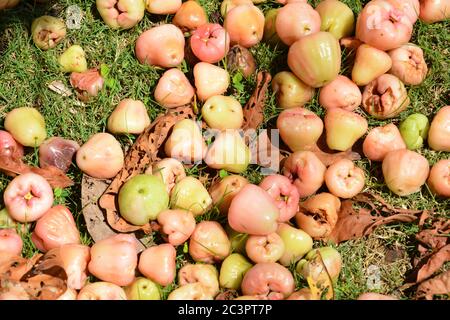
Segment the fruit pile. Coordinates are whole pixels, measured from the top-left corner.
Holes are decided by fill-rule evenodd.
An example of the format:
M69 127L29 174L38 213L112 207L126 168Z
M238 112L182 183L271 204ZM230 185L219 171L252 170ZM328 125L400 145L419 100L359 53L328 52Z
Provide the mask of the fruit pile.
M339 279L342 263L340 253L331 246L320 246L367 235L375 226L395 221L410 222L426 216L427 212L395 208L370 193L366 187L367 173L355 162L363 156L373 162L381 162L384 182L395 196L404 197L420 191L425 184L438 199L450 198L450 158L432 165L417 150L427 145L432 150L450 153L450 106L442 106L431 121L423 114L411 114L397 126L393 123L369 129L368 119L394 119L408 108L410 101L405 85L419 85L426 79L428 70L422 49L410 41L415 23L419 18L428 24L450 18L450 1L418 0L374 0L367 2L357 18L347 5L338 0L323 0L315 7L302 0L281 1L264 15L256 0L224 0L215 23L211 22L200 2L192 0L96 0L97 10L106 25L113 29L131 29L141 21L145 14L166 15L172 19L153 26L141 34L135 43L135 57L141 64L164 70L154 89L154 100L167 111L152 123L145 104L140 100L123 99L109 116L106 126L108 133L97 133L82 144L59 137L47 138L46 121L36 108L15 108L6 115L0 135L0 170L13 178L3 193L4 208L0 213L0 299L162 299L162 290L169 291L167 299L289 299L302 300L333 299L333 287ZM54 205L54 192L74 184L67 174L75 158L76 167L89 179L109 181L110 186L97 205L106 210L107 221L116 234L98 240L90 247L82 244L80 232L71 211L63 205ZM80 102L88 104L106 86L107 67L89 69L84 48L73 44L58 59L61 71L70 74L70 82ZM31 31L34 44L42 50L52 50L66 37L65 22L53 16L42 16L33 21ZM272 77L265 71L259 71L250 49L262 41L286 50L289 71L281 71ZM280 144L266 132L257 132L263 122L269 80L281 112L275 122ZM231 74L257 78L257 87L246 106L230 93ZM243 175L250 166L273 170L258 185L250 183ZM24 237L27 233L40 253L29 259L21 257ZM324 111L324 118L304 107L316 94L318 87L318 100ZM39 167L27 164L24 158L26 147L38 151ZM427 297L450 292L448 287L422 285ZM140 135L125 151L117 139L118 135ZM351 70L349 77L340 74L344 68L342 48L348 52ZM359 299L392 299L396 298L366 292ZM53 90L64 96L68 89L60 83L52 83ZM200 164L207 173L200 178L190 172ZM18 1L0 0L0 10L14 6ZM376 214L367 209L355 209L354 204L368 204ZM449 258L433 265L429 278ZM296 277L306 280L308 287L298 288ZM181 250L190 257L181 261L176 257ZM434 253L449 246L445 238ZM139 242L142 233L152 240L147 243ZM185 72L184 63L193 67L192 75ZM375 202L383 204L380 211Z

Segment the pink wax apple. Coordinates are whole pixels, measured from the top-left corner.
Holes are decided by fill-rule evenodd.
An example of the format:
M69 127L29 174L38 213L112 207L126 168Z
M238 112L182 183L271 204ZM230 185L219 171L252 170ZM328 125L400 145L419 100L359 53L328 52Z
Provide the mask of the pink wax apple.
M207 23L194 30L190 39L190 45L195 56L201 61L209 63L216 63L225 57L229 50L230 46L230 38L227 31L219 24Z
M45 214L45 212L51 208L54 199L52 189L49 183L42 176L32 173L26 173L15 178L10 182L3 195L5 205L9 214L10 214L13 219L23 223L35 221Z
M184 210L166 210L159 213L157 218L158 222L162 227L162 232L163 236L167 237L168 242L174 246L177 246L182 244L189 239L189 238L194 231L196 224L195 219L192 213L188 211Z
M23 242L21 238L17 233L15 229L0 229L0 254L2 254L21 255L23 244Z
M190 238L189 247L189 253L195 262L212 263L222 261L231 253L231 244L227 234L221 225L215 221L203 221L198 223Z
M15 141L13 137L9 132L2 130L0 130L0 155L3 156L8 157L21 158L22 157L24 153L23 146L16 141Z
M80 291L77 297L78 300L128 300L125 291L119 286L115 284L107 282L96 282L94 283L90 283L83 287Z
M285 251L285 245L282 238L276 233L273 233L266 236L249 236L246 242L246 247L245 247L247 255L253 262L258 263L262 263L275 262L279 260L283 255Z
M172 283L176 275L176 251L173 245L169 244L162 244L160 245L150 247L143 251L139 259L138 269L147 278L163 286L166 286Z
M288 221L294 216L298 210L299 197L300 199L299 193L297 189L291 182L287 177L280 175L270 175L263 179L263 180L259 185L262 189L266 190L269 194L275 201L280 213L279 217L278 222L284 222Z

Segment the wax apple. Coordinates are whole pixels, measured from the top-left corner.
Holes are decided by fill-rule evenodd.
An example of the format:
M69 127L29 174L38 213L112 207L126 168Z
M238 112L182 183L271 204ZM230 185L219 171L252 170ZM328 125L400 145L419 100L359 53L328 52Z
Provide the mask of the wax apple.
M66 37L66 28L63 20L50 16L42 16L32 21L31 30L33 41L37 47L43 50L47 50L53 48Z
M70 83L75 89L77 93L77 97L81 100L86 102L92 97L96 97L102 89L104 85L104 80L97 69L93 68L81 73L77 72L72 72L70 76Z
M283 173L293 184L296 187L300 197L307 197L314 194L323 184L326 170L326 166L322 163L314 153L309 151L298 151L290 155L284 164Z
M428 119L425 115L416 113L409 116L405 120L401 122L399 129L403 139L408 149L413 150L417 149L422 147L424 141L427 137L429 129L429 123Z
M118 200L120 215L126 220L135 225L144 225L151 220L156 220L160 212L168 208L169 202L169 195L163 182L155 176L145 174L141 174L133 177L125 183L119 191Z
M226 233L220 224L214 221L203 221L198 223L190 239L189 246L189 253L193 259L197 262L212 263L222 261L230 254L231 244Z
M292 184L290 180L286 177L281 175L270 175L263 179L263 181L258 185L269 193L269 194L274 200L278 208L279 208L280 214L278 221L283 222L289 221L293 217L294 217L298 209L299 193L295 185Z
M195 282L197 283L190 283L179 287L172 291L168 296L167 300L214 300L214 297L213 297L207 293L204 287L201 283Z
M320 239L329 236L336 224L338 219L338 215L341 205L339 198L328 193L321 193L312 197L300 204L300 209L296 216L297 226L306 232L315 239Z
M264 15L260 9L252 4L250 5L244 4L242 5L238 5L227 13L224 22L224 26L228 33L232 44L238 44L247 48L254 46L262 40L264 29L264 24L265 20Z
M16 256L20 256L22 251L23 246L23 242L22 239L17 233L15 229L0 229L0 253L3 254L10 254Z
M409 42L412 34L413 25L404 11L399 10L386 0L371 0L362 10L358 17L356 27L356 37L367 44L384 51L397 48L404 44Z
M164 158L156 163L151 167L148 168L145 173L150 174L157 177L165 184L167 192L170 196L172 190L176 183L177 183L186 177L186 173L183 164L179 161L175 159L171 158Z
M312 6L307 3L299 2L295 2L284 5L286 6L279 9L275 23L277 35L288 47L301 38L307 35L319 32L321 27L321 19L319 14Z
M178 66L184 60L184 51L185 41L183 33L179 28L172 24L164 24L151 28L140 35L136 42L135 52L138 59L141 64L145 64L157 66L165 68L170 68Z
M51 250L51 249L59 247L65 244L81 244L80 234L72 214L65 206L57 205L48 210L37 222L32 237L33 241L38 248L39 249L44 252Z
M282 265L287 266L299 260L308 252L312 249L313 241L310 235L304 231L291 226L285 223L282 223L278 225L277 233L281 238L285 246L284 254L280 257L279 261Z
M80 300L128 300L125 291L119 286L115 284L107 282L96 282L94 283L90 283L83 287L78 294L77 299Z
M106 179L113 178L122 168L124 164L124 154L120 144L111 134L105 133L99 133L94 135L84 144L81 147L78 151L76 157L76 162L79 168L85 173L95 178L102 179Z
M282 238L276 233L272 233L265 236L249 236L246 243L246 252L248 257L255 263L259 263L276 262L282 257L285 252L285 244Z
M237 6L244 4L251 5L253 4L252 0L224 0L222 2L220 10L222 17L226 17L227 13L233 9Z
M352 71L352 79L357 85L362 86L366 85L380 76L384 74L391 69L392 65L392 60L390 56L385 52L376 48L366 44L363 44L358 47L356 55L355 62Z
M229 50L230 46L230 38L226 30L220 24L206 23L195 30L192 34L190 40L191 49L196 57L201 61L209 63L216 63L225 57Z
M312 250L298 263L296 267L297 271L305 277L311 276L314 278L318 278L321 272L325 272L329 275L332 280L335 281L338 279L342 266L342 259L340 253L335 249L331 247L324 247ZM323 264L311 264L312 260L316 259L319 254ZM326 270L324 270L323 265L325 266Z
M255 59L250 51L246 48L242 46L238 45L234 45L230 50L226 58L227 64L227 69L232 73L240 72L245 78L248 78L255 73L256 69L256 63Z
M39 162L41 167L44 168L48 166L56 167L65 172L67 172L71 166L73 157L80 147L77 142L72 140L68 140L58 137L53 137L46 140L40 145L39 150Z
M185 163L190 164L201 161L206 153L207 147L199 127L196 122L190 119L185 119L176 123L173 128L172 133L166 142L164 149L167 156L174 158Z
M172 209L181 209L190 211L194 216L198 216L204 214L210 207L212 203L211 197L206 189L200 181L194 177L188 176L176 184L172 191L170 205Z
M213 201L213 204L216 205L222 214L226 215L230 206L231 202L236 195L243 187L249 183L247 179L241 176L237 175L230 175L212 185L209 191Z
M334 195L338 197L348 199L353 197L360 193L364 189L365 181L365 175L363 170L355 165L351 160L343 159L338 161L329 167L326 172L325 177L325 182L329 191Z
M323 121L313 112L301 107L285 110L279 114L277 121L277 128L279 129L280 135L284 143L286 143L293 152L303 150L308 146L314 146L321 135L323 131Z
M368 134L365 139L363 145L363 150L364 154L369 160L376 161L382 161L388 152L401 149L405 149L406 145L398 129L395 125L391 123L381 127L377 127L372 129Z
M450 0L421 0L420 3L420 20L426 23L433 23L446 20L446 19L450 18Z
M431 149L437 151L441 151L450 152L450 106L445 106L440 109L435 116L431 124L430 129L428 135L428 143Z
M142 277L138 277L132 284L124 288L126 295L128 300L161 300L161 295L159 286L154 282L146 278Z
M185 75L182 71L176 68L174 68L167 71L163 74L159 80L154 92L155 100L161 105L167 108L172 108L182 106L188 104L192 101L194 94L194 89Z
M100 280L107 281L120 286L125 286L129 285L134 281L136 268L138 263L136 238L132 235L126 234L117 234L97 242L91 247L91 259L88 266L89 272Z
M244 295L265 295L271 300L281 300L288 297L293 292L295 288L294 278L288 269L277 263L259 263L254 266L246 273L242 282L241 288Z
M227 71L217 66L204 62L200 62L195 65L193 73L194 73L195 85L197 91L197 95L200 100L204 101L213 96L223 94L227 90L230 83L230 77Z
M266 42L273 45L281 43L281 40L278 35L276 31L276 21L279 10L277 7L276 9L272 9L268 10L265 14L265 21L263 39Z
M84 50L81 46L77 45L71 45L58 59L58 63L60 64L62 72L83 72L87 70L87 63Z
M180 29L188 31L194 30L208 22L208 18L206 13L204 9L197 1L193 0L185 1L177 11L172 21L172 23L179 27Z
M108 131L114 134L139 134L143 132L150 124L150 119L148 115L147 110L144 104L139 100L127 99L123 99L114 110L110 116L107 123Z
M24 153L23 146L17 142L9 132L2 130L0 130L0 155L7 157L9 157L22 158Z
M65 292L56 299L57 300L69 300L67 301L77 300L77 296L78 294L77 290L73 289L67 288Z
M4 125L6 130L12 135L15 140L24 146L29 147L38 147L45 139L47 135L44 117L39 112L37 109L28 107L22 107L18 108L15 108L6 115Z
M54 199L52 189L48 182L41 176L33 173L27 173L18 176L12 180L4 191L3 198L6 208L10 216L15 220L23 223L36 221L46 213L51 207Z
M389 152L384 159L382 165L382 169L386 185L394 193L400 196L407 196L419 191L422 185L424 185L427 179L430 170L429 168L429 164L426 158L415 152L406 149Z
M182 0L147 0L145 1L146 5L146 10L150 13L155 14L159 14L163 15L172 14L176 13L180 8L182 4Z
M145 10L145 0L96 0L97 9L105 23L109 26L114 29L130 29L141 21L144 16Z
M319 103L326 109L340 108L349 111L353 111L361 105L362 99L362 95L357 85L348 78L344 76L340 75L333 81L321 88L319 98Z
M395 117L407 108L410 103L407 91L403 83L395 76L389 74L385 74L370 82L365 88L363 94L363 107L370 115L378 119L387 119Z
M292 293L286 300L317 300L309 288L303 288L299 290Z
M427 182L428 185L432 191L439 196L446 198L450 198L450 159L442 160L436 163L432 168L429 176Z
M240 129L244 120L242 107L239 101L235 98L231 96L227 96L217 95L209 98L204 104L202 108L202 114L203 118L209 127L213 129L225 130L228 129Z
M413 25L417 20L419 15L420 9L420 7L419 0L388 0L388 2L392 4L395 8L403 12L408 18Z
M228 213L228 221L231 227L237 232L246 233L253 235L267 235L275 232L277 228L277 223L280 213L275 203L269 194L263 189L252 184L248 184L241 189L235 196L232 201Z
M162 244L160 245L150 247L143 251L139 259L138 270L146 277L162 286L166 286L172 283L176 275L176 251L173 245L169 244Z
M368 292L360 295L357 299L358 300L369 300L373 301L378 300L398 300L396 297L388 295L385 295L377 293Z
M314 95L314 89L304 83L299 79L291 72L283 71L276 74L272 80L272 90L276 93L278 105L282 108L285 109L293 108L302 106L311 100Z
M219 133L216 137L214 142L210 145L205 158L205 163L210 167L216 169L224 169L230 172L237 173L241 173L246 170L250 161L251 154L249 149L238 131L234 130L227 130Z
M336 108L334 109L328 110L324 120L325 124L327 144L329 148L334 150L345 151L351 148L357 140L363 136L367 132L368 126L367 120L361 116L355 113L341 109Z
M425 79L428 71L428 68L424 58L423 50L419 47L413 44L407 44L403 45L399 48L392 50L388 52L392 60L392 69L388 72L396 76L403 82L410 85L418 85L422 83Z
M248 239L249 235L245 233L241 233L234 231L227 223L226 227L226 231L231 243L231 252L235 252L246 255L245 248L246 242Z
M166 238L171 245L176 246L180 245L187 241L191 235L194 231L196 224L195 219L192 213L188 211L184 210L165 210L160 213L157 218L158 222L162 227L161 232L164 238Z
M288 64L293 73L308 85L316 88L324 86L335 79L339 73L341 64L341 49L338 41L330 32L319 32L302 37L290 47L288 55Z
M4 209L0 210L0 229L9 229L7 228L15 229L17 225L17 224L12 218L9 214L6 208L2 208Z
M321 26L320 30L329 32L335 36L338 40L344 37L352 36L354 29L355 18L353 12L347 5L340 1L334 0L326 0L321 2L317 5L316 10L319 14L321 19Z
M217 269L213 265L209 265L201 263L195 264L187 264L182 267L179 271L178 276L179 280L178 281L179 285L183 286L188 284L197 283L201 284L204 289L205 293L209 296L214 297L219 293L219 282Z
M220 287L228 289L237 290L240 288L245 273L253 266L245 257L238 253L233 253L226 258L222 263L220 270L219 281Z

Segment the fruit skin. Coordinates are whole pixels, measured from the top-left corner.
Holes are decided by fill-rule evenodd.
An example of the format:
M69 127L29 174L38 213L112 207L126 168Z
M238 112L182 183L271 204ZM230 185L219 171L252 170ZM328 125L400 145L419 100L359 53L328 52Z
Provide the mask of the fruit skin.
M245 249L246 243L249 237L249 235L245 233L240 233L234 230L227 223L226 227L226 231L231 243L231 252L241 253L239 254L245 255L246 253Z
M416 113L409 116L405 120L401 122L399 129L403 139L405 141L406 145L409 150L414 150L422 147L425 139L427 138L430 125L428 119L425 115Z
M142 252L139 259L138 269L144 276L162 286L167 286L173 282L176 276L176 251L173 245L165 243L160 245L151 246Z
M175 159L171 158L165 158L155 163L145 171L145 174L150 174L157 177L165 184L167 192L170 196L172 190L176 183L177 183L187 176L183 164L179 161Z
M201 61L214 64L218 62L226 56L230 48L230 38L227 32L220 24L206 23L193 31L190 40L190 44L192 51L197 58Z
M437 151L441 151L450 152L450 106L445 106L440 109L435 116L431 124L428 134L428 143L431 149Z
M109 131L113 134L141 134L150 124L150 119L148 115L147 110L144 104L139 100L127 99L123 99L114 110L108 119L107 127Z
M191 212L184 210L164 210L159 214L157 219L162 228L161 229L161 233L165 240L174 246L177 246L182 244L189 239L189 238L194 231L196 226L195 218Z
M315 88L322 87L335 79L339 73L341 65L341 49L338 41L331 33L322 31L302 37L291 46L288 53L288 64L293 73L306 84Z
M52 16L42 16L33 20L31 27L31 31L35 45L39 48L43 50L47 50L55 47L59 42L63 40L66 35L66 29L65 24L62 20Z
M15 229L0 229L0 254L7 255L5 254L10 254L15 256L19 255L20 257L22 250L23 246L23 242L22 239L17 233Z
M87 70L87 62L85 57L85 53L82 47L78 45L73 45L67 49L58 59L60 65L63 72L83 72Z
M312 249L313 243L311 236L304 231L291 226L285 223L282 223L278 225L277 233L281 238L285 245L285 249L284 253L279 260L280 263L285 266L289 266L290 264L299 260L307 253Z
M366 44L361 44L358 48L356 52L356 56L354 65L352 71L352 80L359 86L363 86L368 84L372 81L384 74L390 70L392 66L392 60L388 53Z
M16 141L10 133L6 131L2 130L0 130L0 156L19 158L22 158L24 154L24 149L22 145Z
M265 21L263 39L266 42L272 45L280 44L281 40L278 35L276 31L276 19L279 11L279 7L275 9L271 9L266 12L265 17Z
M251 235L267 235L276 231L277 227L277 221L279 218L279 210L271 197L264 189L252 184L248 184L241 189L235 196L232 201L228 213L228 221L231 228L236 231L242 233L247 233Z
M260 42L262 39L264 31L264 26L265 20L264 15L260 9L252 4L241 4L232 9L227 13L223 24L229 35L232 44L238 44L244 47L248 48L253 46Z
M173 108L185 105L191 103L195 93L194 89L185 75L182 71L176 68L173 68L168 70L163 74L159 80L154 92L154 96L156 101L161 105L166 108Z
M198 62L194 67L194 71L195 87L197 91L197 96L201 101L205 101L209 98L216 95L220 95L226 92L229 86L230 82L230 76L228 72L222 68L205 62Z
M92 136L86 143L81 146L76 155L76 162L78 167L85 173L95 178L102 179L109 179L115 177L117 173L121 170L124 164L124 155L120 143L111 134L105 133L99 133ZM109 166L104 166L106 162Z
M228 129L237 129L241 128L244 120L242 107L240 103L236 98L229 96L216 95L209 98L204 104L202 108L202 114L203 118L209 127L213 129L223 130Z
M334 195L338 197L348 199L352 198L358 194L364 189L365 183L365 175L363 170L355 165L351 160L345 159L341 159L330 166L327 170L325 176L325 180L328 190Z
M6 115L4 125L6 130L12 135L15 140L24 146L29 147L37 147L46 139L47 135L45 123L45 119L39 111L34 108L24 107L15 108Z
M441 21L450 18L450 0L420 0L420 14L419 16L420 20L426 23L433 23Z
M106 24L113 29L130 29L141 21L144 16L145 10L145 0L96 0L97 9L100 15Z
M212 263L222 261L230 254L231 244L226 233L220 224L215 221L203 221L198 223L190 239L189 246L189 253L195 262Z
M171 209L181 209L190 211L194 216L198 216L204 214L210 207L212 203L212 199L208 192L201 182L197 179L193 177L188 176L177 183L172 191L170 205Z
M128 300L161 300L161 296L160 289L158 285L152 281L146 278L142 277L137 277L133 283L124 288L126 295Z
M226 258L222 263L220 271L219 279L220 287L229 289L238 290L240 287L245 273L253 266L245 257L238 253L233 253Z
M405 149L389 152L384 159L382 165L382 169L386 185L394 193L400 196L407 196L419 191L422 185L424 185L427 179L430 170L429 168L429 164L426 158L416 152Z
M208 294L207 291L201 283L196 282L194 283L190 283L179 287L172 291L168 296L167 300L214 300L214 297Z
M301 107L305 104L311 100L314 95L315 90L309 86L304 83L299 79L291 72L283 71L276 74L272 80L272 89L277 95L277 100L278 104L281 108L286 109L298 107Z
M351 148L357 140L363 136L367 132L368 124L366 119L356 113L337 108L328 111L325 117L326 140L329 148L334 150L345 151Z
M161 180L154 176L143 174L135 176L126 182L121 188L119 192L118 199L120 215L129 222L135 225L144 225L150 221L148 220L156 220L160 212L168 208L169 202L169 196L167 192L166 187Z
M201 263L194 264L186 264L179 270L178 275L178 285L183 286L194 283L198 283L202 286L204 291L207 295L211 297L215 297L219 292L219 281L218 272L215 266Z
M257 263L276 262L284 255L285 251L285 245L283 239L276 233L272 233L266 236L256 236L252 235L248 237L246 244L246 251L247 255L253 262Z
M213 201L213 204L217 206L221 213L222 214L226 215L230 206L232 200L235 196L243 187L249 183L247 179L241 176L237 175L230 175L212 185L209 191Z
M182 0L147 0L145 1L146 5L146 9L149 13L156 14L164 15L176 13L180 8L182 4Z
M390 123L384 126L380 127L373 128L368 134L365 139L363 145L363 152L366 157L370 160L375 161L382 161L388 152L400 149L405 149L406 145L400 133L400 132L395 124Z
M317 273L322 271L322 266L316 265L317 270L313 267L311 271L311 266L308 266L309 262L315 259L320 252L322 261L326 268L326 272L328 273L331 278L333 282L336 282L339 276L342 266L342 259L340 254L337 250L332 247L322 247L317 249L312 250L306 255L304 259L300 260L296 268L297 272L303 275L305 278L311 275L310 272Z
M54 198L52 189L49 183L42 176L32 173L25 173L14 178L8 185L4 192L3 197L4 202L9 215L18 222L27 223L35 221L42 217L52 206Z
M389 72L390 73L398 77L403 83L411 85L418 85L422 83L425 79L428 71L428 67L426 63L424 58L424 54L422 49L416 45L410 43L403 45L399 48L389 51L388 53L391 58L392 62L392 67Z
M321 19L321 31L327 31L334 35L338 40L344 37L352 36L355 26L355 18L353 12L347 5L340 1L334 0L326 0L322 1L317 5L316 10L319 14Z
M71 166L73 157L80 147L77 142L72 140L68 140L58 137L51 137L42 143L39 148L39 164L41 168L44 168L50 166L56 167L64 172L67 172Z
M413 24L417 21L420 11L420 5L419 0L388 0L388 2L392 4L395 8L404 12L412 24Z
M82 288L78 294L77 300L128 300L125 291L119 286L113 283L105 282L99 281L101 282L89 283Z
M174 24L184 31L185 30L189 30L187 31L193 30L208 22L208 18L206 13L204 9L197 1L193 0L188 0L182 4L180 8L176 13L172 21L173 25Z
M230 11L239 5L245 4L250 5L254 4L253 3L252 0L223 0L220 9L221 16L225 18L228 12Z
M427 183L433 193L437 194L439 196L446 198L450 198L450 159L445 160L441 160L434 165L431 170L428 178Z
M352 111L356 109L361 105L362 99L362 95L360 90L357 85L348 78L344 76L340 75L333 81L321 88L319 97L319 101L320 105L327 109L337 108L341 108L348 111Z

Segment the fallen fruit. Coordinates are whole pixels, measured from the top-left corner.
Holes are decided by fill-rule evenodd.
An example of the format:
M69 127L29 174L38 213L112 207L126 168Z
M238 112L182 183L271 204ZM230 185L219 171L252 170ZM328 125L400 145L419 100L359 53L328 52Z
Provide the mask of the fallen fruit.
M15 140L24 146L29 147L38 147L45 139L47 135L46 129L45 120L41 113L35 108L23 107L15 108L6 115L4 125L6 130L12 135Z
M33 20L31 27L31 31L35 45L39 48L43 50L47 50L55 47L58 43L62 41L66 35L66 28L64 22L60 19L50 16L42 16Z
M112 113L108 119L107 127L109 132L113 134L139 134L143 132L150 124L150 119L148 115L147 110L144 104L139 100L127 99L123 99L117 106Z

